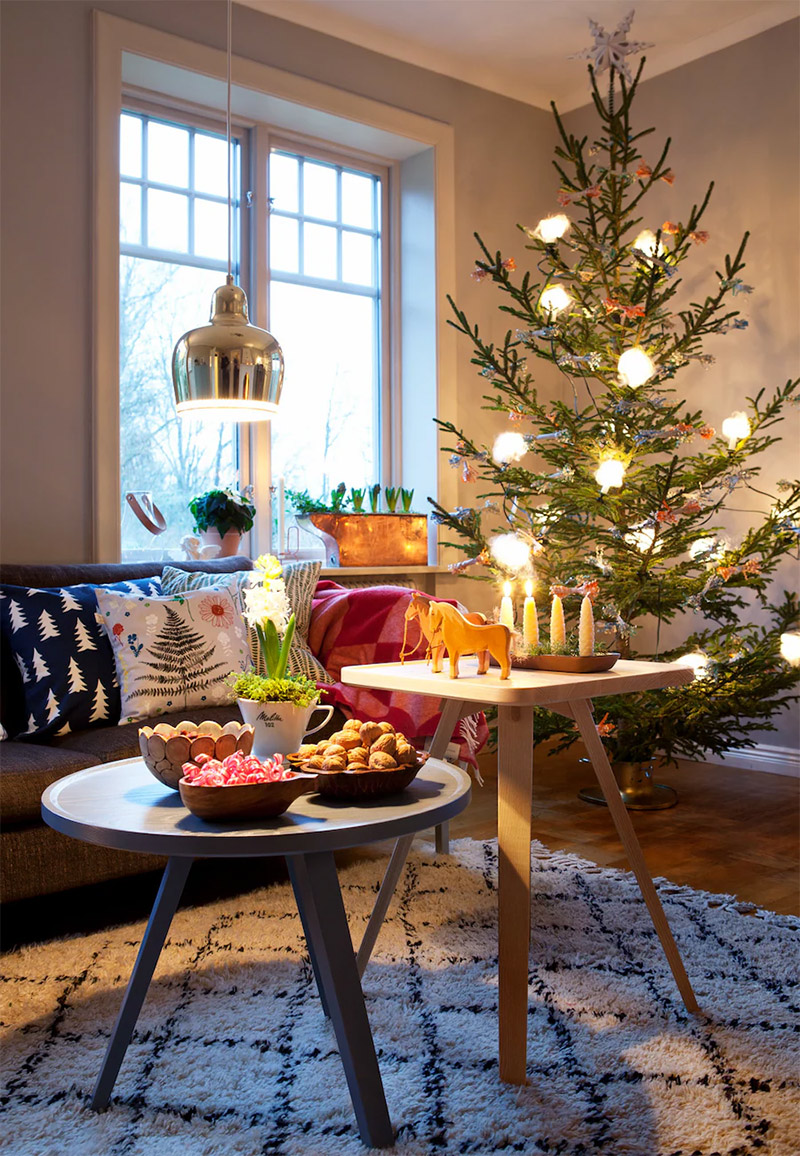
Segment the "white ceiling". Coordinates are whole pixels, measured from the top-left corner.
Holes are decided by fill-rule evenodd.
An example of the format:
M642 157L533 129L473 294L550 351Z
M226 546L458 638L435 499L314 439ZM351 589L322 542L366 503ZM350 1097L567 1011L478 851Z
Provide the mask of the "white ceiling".
M506 0L236 0L251 7L372 50L546 109L553 98L564 111L589 102L585 62L566 59L592 43L587 20L591 18L611 31L635 3L636 11L630 39L654 43L647 51L647 76L656 75L745 39L800 14L800 0L508 0ZM743 77L742 84L758 83L756 77Z

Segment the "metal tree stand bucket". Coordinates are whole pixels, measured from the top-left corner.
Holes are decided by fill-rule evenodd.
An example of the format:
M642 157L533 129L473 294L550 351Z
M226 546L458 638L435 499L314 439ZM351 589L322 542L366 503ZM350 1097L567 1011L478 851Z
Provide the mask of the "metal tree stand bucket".
M611 765L624 805L631 810L654 810L667 809L676 805L678 801L677 792L668 785L656 783L653 779L653 762L621 762ZM578 795L582 800L595 804L606 805L606 801L598 784L580 789Z

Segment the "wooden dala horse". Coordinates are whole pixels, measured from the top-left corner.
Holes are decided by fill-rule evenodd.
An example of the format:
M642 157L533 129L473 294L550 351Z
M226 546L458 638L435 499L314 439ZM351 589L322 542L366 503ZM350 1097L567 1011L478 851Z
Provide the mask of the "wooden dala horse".
M487 623L485 616L476 612L463 614L448 603L432 601L414 593L405 614L406 623L417 618L422 635L426 638L434 674L441 672L443 653L446 648L450 661L450 678L458 678L458 661L461 655L475 653L478 657L478 674L484 674L488 671L490 653L501 667L500 678L509 677L511 636L510 631L504 625ZM402 659L406 656L404 639Z

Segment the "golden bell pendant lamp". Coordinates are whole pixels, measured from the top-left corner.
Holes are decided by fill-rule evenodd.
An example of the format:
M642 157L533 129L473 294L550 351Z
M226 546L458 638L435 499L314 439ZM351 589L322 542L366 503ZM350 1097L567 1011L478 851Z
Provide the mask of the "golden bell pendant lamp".
M249 323L246 293L228 274L225 285L215 291L212 301L210 324L189 331L180 337L173 352L172 370L177 412L186 416L210 414L225 419L237 421L268 420L278 409L283 382L284 364L280 345L269 332Z

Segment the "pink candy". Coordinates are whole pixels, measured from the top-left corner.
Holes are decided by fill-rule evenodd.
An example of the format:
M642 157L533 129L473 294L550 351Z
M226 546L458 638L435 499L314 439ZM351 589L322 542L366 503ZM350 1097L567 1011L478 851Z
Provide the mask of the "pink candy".
M236 751L221 762L205 754L198 755L196 761L184 763L182 768L185 780L193 785L206 786L230 786L281 781L295 777L295 773L283 766L283 754L277 754L263 762L254 756L246 756L240 751Z

